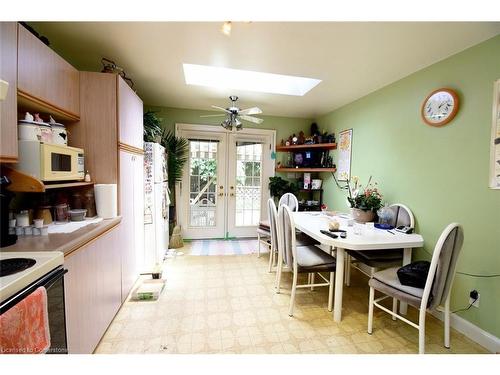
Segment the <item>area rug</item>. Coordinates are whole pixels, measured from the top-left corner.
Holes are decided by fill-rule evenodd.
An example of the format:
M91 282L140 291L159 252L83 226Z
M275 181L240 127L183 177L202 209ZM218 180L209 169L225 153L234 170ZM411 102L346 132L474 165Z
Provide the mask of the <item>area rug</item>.
M252 254L257 252L258 241L255 239L248 239L244 240L238 239L240 240L194 240L186 244L189 249L188 255L206 256L235 255ZM261 251L265 251L263 248Z

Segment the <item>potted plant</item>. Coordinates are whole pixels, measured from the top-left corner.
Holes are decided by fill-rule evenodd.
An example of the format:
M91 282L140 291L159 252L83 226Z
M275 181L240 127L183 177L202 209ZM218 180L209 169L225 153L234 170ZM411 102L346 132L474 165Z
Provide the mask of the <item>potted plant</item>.
M167 154L168 178L168 183L171 194L171 203L169 216L171 221L170 226L172 230L176 223L175 200L175 189L176 183L182 180L184 166L188 159L189 144L187 139L176 137L174 133L170 131L164 131L161 136L161 144L165 147Z
M160 143L162 136L161 120L156 114L156 112L152 111L146 111L143 116L143 128L144 128L143 132L144 142L153 142Z
M291 193L296 194L298 191L298 187L293 183L285 180L278 176L269 177L269 186L270 194L273 198L278 199L286 193Z
M348 183L348 189L349 195L347 199L350 204L352 216L356 222L363 223L369 222L374 220L376 212L380 209L382 202L382 196L377 187L377 183L372 183L370 178L365 188L359 182L359 178L355 176Z

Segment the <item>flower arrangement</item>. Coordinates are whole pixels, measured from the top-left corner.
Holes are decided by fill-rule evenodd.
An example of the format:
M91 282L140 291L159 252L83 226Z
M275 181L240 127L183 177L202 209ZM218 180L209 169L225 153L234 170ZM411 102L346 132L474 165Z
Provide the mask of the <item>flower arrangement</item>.
M351 180L348 181L348 189L349 195L347 199L350 204L351 208L360 209L358 210L376 212L381 208L382 204L382 195L379 191L376 182L373 183L371 182L372 178L371 176L366 186L364 187L360 184L358 176L353 176Z

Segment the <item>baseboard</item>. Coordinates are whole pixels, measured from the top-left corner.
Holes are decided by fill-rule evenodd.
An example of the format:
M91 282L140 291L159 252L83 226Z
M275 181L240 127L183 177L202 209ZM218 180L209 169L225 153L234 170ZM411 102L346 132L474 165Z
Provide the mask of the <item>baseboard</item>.
M493 353L500 353L500 340L499 338L484 330L456 314L451 314L450 319L450 323L451 327L455 329L480 345L484 347ZM443 313L435 310L430 313L443 322Z

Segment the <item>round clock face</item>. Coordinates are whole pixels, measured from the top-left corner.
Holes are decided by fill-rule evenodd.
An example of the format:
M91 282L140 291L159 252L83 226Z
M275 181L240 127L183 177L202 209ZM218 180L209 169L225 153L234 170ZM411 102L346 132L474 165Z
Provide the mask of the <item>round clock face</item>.
M458 98L455 92L449 89L438 89L430 94L423 103L421 112L423 120L428 124L434 126L441 126L446 124L454 118L458 110Z

